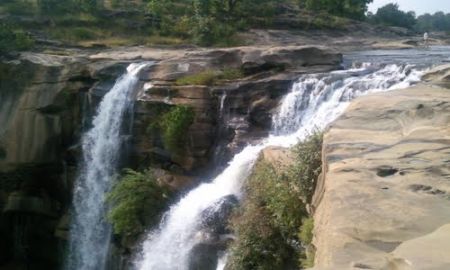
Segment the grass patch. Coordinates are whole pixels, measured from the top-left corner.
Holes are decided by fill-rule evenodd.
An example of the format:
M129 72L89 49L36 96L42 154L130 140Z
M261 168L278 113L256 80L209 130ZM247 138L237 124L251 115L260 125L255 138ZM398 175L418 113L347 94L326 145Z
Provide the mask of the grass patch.
M107 200L112 206L108 214L108 220L112 223L115 234L128 235L140 234L147 226L156 224L159 220L159 216L166 207L170 196L169 191L158 184L153 174L150 170L139 172L129 169L125 169L120 179L107 196Z
M220 71L213 71L209 70L201 72L195 74L182 77L176 80L175 84L180 86L187 85L207 85L209 86L217 84L222 81L231 80L236 80L245 77L245 75L241 69L237 68L226 68Z
M218 78L218 73L214 71L210 71L208 70L196 74L190 75L180 78L176 80L175 84L180 86L185 85L214 85L216 82Z
M231 270L252 269L290 269L297 263L301 268L313 266L314 254L311 244L313 233L314 223L306 211L306 204L309 203L316 180L321 170L322 135L317 133L310 136L304 141L295 146L293 150L296 156L295 162L282 173L277 172L272 164L259 160L252 173L244 185L246 197L232 218L230 226L237 236L237 240L231 244L231 254L229 258L229 266Z

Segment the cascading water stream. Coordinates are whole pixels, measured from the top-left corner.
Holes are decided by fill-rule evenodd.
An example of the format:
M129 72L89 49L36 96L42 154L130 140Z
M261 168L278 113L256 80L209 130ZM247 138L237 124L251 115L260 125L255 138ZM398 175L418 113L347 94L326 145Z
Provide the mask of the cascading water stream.
M190 192L170 209L161 223L159 229L150 233L143 244L141 253L135 264L136 268L140 270L188 270L190 253L195 245L201 241L198 236L200 231L202 217L205 211L215 207L218 201L229 195L235 195L238 199L242 197L242 183L251 172L261 150L268 146L291 146L303 139L316 129L323 129L344 111L351 99L370 92L377 92L406 87L413 83L420 81L421 72L414 70L412 66L399 66L395 65L379 66L367 64L359 68L322 74L304 75L293 86L291 92L283 99L277 115L273 117L273 134L258 145L249 145L234 157L226 169L211 182L203 184ZM227 257L223 255L218 264L218 269L223 269Z
M125 74L120 77L112 88L103 98L98 108L97 113L93 120L92 128L85 133L82 138L82 160L79 170L79 175L75 185L73 202L74 209L70 234L70 251L66 269L73 270L100 270L104 269L110 241L111 229L105 219L105 195L113 184L112 180L118 166L122 143L121 130L125 113L132 108L133 100L133 93L138 81L137 73L149 63L130 64Z

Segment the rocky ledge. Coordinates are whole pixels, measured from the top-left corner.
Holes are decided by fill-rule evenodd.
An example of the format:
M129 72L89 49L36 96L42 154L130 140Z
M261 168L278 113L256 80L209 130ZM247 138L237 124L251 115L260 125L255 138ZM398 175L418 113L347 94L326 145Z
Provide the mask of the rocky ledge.
M15 59L0 59L0 240L0 266L19 263L25 251L34 264L38 262L46 269L55 269L65 254L58 254L67 239L67 234L72 185L75 178L80 151L79 142L80 135L86 129L100 99L107 92L129 64L135 62L152 61L153 65L141 72L133 121L133 132L129 138L132 161L126 165L135 169L152 167L161 183L178 190L192 186L193 180L200 180L216 163L213 157L224 156L239 149L246 141L259 139L270 128L270 115L280 99L289 89L291 84L302 73L324 71L339 68L342 58L340 54L323 48L294 46L290 47L248 47L224 49L183 49L175 50L137 47L98 52L69 50L61 51L60 55L48 53L24 53ZM181 105L194 109L193 123L183 132L183 154L176 153L161 142L162 132L153 130L153 125L163 111ZM229 68L241 71L242 76L208 85L178 85L177 79L207 71L221 72ZM42 226L34 226L37 219ZM21 239L15 239L25 233Z
M355 100L343 115L331 125L324 138L323 157L323 174L318 183L313 203L315 224L314 235L314 244L316 248L315 269L450 269L450 235L449 231L450 225L450 91L444 88L423 84L408 89L370 95ZM446 78L447 71L441 68L423 78L443 84L437 77Z
M322 47L300 46L287 46L285 47L244 47L225 49L187 51L181 54L172 52L172 56L159 60L160 53L144 50L129 54L119 55L121 59L153 57L157 62L148 69L141 73L141 81L146 82L138 95L136 126L136 135L139 163L143 164L148 160L166 160L168 165L178 167L185 173L195 173L209 165L218 166L211 163L213 156L219 157L224 162L246 144L262 137L271 129L271 116L283 95L289 91L291 84L303 73L324 72L339 68L342 60L342 55ZM144 132L154 118L153 108L157 104L165 104L171 106L184 105L194 108L195 118L185 137L189 139L182 156L167 152L155 139L151 144L148 139L156 137ZM237 78L226 78L213 83L184 83L180 85L179 80L187 77L228 71L239 71ZM107 52L101 55L91 56L95 58L108 56Z

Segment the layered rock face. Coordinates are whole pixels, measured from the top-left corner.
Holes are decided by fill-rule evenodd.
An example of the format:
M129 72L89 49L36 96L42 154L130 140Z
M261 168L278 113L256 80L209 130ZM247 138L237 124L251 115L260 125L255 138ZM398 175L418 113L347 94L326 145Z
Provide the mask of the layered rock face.
M226 147L222 161L248 141L257 139L270 128L270 114L298 74L339 68L342 55L322 48L302 47L270 48L256 48L249 47L221 50L171 50L136 48L108 51L98 54L87 52L67 52L72 56L63 56L34 53L23 53L18 59L0 61L0 237L0 267L26 267L27 263L43 269L55 269L63 258L63 250L70 221L67 211L70 205L72 183L75 178L80 150L78 144L81 133L88 128L98 102L131 62L154 61L153 65L142 72L135 107L133 122L133 131L129 141L132 159L128 166L135 168L153 167L158 178L162 184L167 184L177 190L188 188L216 164L213 157L223 155L216 152L220 141ZM184 152L180 154L167 149L161 141L161 134L148 131L153 120L161 115L161 108L170 108L184 104L194 110L195 116L192 124L185 132ZM175 79L207 70L219 70L225 68L245 69L246 77L235 81L223 81L220 85L204 86L192 85L176 86ZM227 95L221 113L221 96ZM225 131L218 129L226 123Z
M450 219L450 168L449 164L450 144L450 93L448 89L427 85L419 85L412 88L367 96L355 100L343 115L331 125L324 138L323 158L324 164L323 176L319 181L313 204L315 208L315 235L314 244L317 249L314 269L450 269L449 247L450 237L449 231ZM446 72L439 71L440 76Z
M135 144L137 163L142 165L158 161L162 169L172 171L176 168L175 172L192 176L199 176L208 168L212 168L226 161L245 145L266 135L271 126L271 116L283 95L288 92L292 83L303 73L324 72L338 68L343 57L338 53L321 48L302 46L292 46L290 47L245 47L228 49L189 51L182 54L171 52L168 58L166 54L144 50L128 54L118 55L119 59L154 57L154 58L165 57L141 74L141 80L145 82L142 89L138 94L135 119ZM157 135L146 132L156 116L155 106L175 106L184 105L193 108L195 112L195 120L185 135L188 139L184 151L181 155L168 152ZM175 80L208 71L220 71L234 68L243 72L243 77L235 80L224 80L212 85L177 85ZM177 188L183 188L183 181L178 181L179 177L175 176L170 184ZM111 56L107 51L103 54L94 56L93 58Z
M1 211L0 218L0 265L8 265L13 268L26 267L25 262L36 264L37 268L55 268L62 254L58 252L59 242L54 235L54 229L70 198L71 190L67 175L71 172L64 169L65 151L75 140L80 128L82 92L90 87L91 82L84 79L82 64L79 59L53 56L25 54L18 60L0 63L0 207Z
M106 89L123 71L123 65L117 61L111 62L93 63L83 56L63 56L29 53L24 53L17 59L0 61L0 232L0 267L5 265L17 269L31 263L37 269L55 269L62 262L64 255L64 243L67 238L69 220L66 214L71 201L72 183L76 175L79 152L78 141L83 129L88 128L90 116L95 112L95 107Z

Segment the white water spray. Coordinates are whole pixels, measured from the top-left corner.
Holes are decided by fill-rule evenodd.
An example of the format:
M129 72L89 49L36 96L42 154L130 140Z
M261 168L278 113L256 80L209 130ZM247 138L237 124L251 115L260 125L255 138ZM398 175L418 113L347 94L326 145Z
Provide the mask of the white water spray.
M73 202L74 206L73 221L70 233L70 253L67 268L71 270L101 270L105 268L106 259L109 248L111 229L105 219L105 196L112 184L112 178L116 171L120 156L120 150L123 142L121 138L121 130L125 113L130 109L133 102L133 92L138 82L137 73L148 64L130 64L127 69L127 73L121 76L109 92L103 98L98 108L97 113L93 120L93 127L82 136L82 151L83 155L78 178L75 185Z
M370 92L383 91L406 87L420 80L421 73L408 66L389 65L384 67L366 65L361 68L334 72L326 74L306 75L302 77L293 85L292 90L282 101L278 114L273 118L274 134L259 144L248 146L233 158L228 167L210 183L203 184L190 192L176 204L172 206L161 224L159 229L150 233L143 245L142 252L136 263L136 268L142 270L189 270L189 256L192 249L200 241L196 236L200 229L202 213L222 198L228 195L242 196L241 189L244 180L248 177L261 150L268 146L291 146L303 139L316 129L322 129L340 115L345 109L351 99ZM221 259L218 267L223 268L226 262Z

